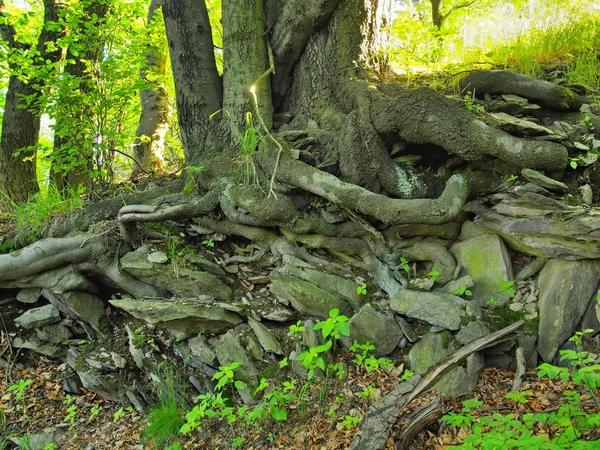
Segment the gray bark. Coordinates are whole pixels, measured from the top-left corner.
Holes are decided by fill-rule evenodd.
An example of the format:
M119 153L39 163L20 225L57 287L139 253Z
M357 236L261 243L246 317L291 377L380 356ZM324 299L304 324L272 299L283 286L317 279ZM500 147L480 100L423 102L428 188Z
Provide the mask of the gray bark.
M249 90L266 71L269 67L269 62L266 42L264 38L263 7L263 0L224 0L222 4L222 18L224 34L223 38L224 48L224 76L223 80L224 88L223 107L230 115L237 128L244 129L244 118L247 112L254 112L255 107ZM256 93L260 113L267 127L272 127L272 109L270 79L267 75L256 85Z
M173 73L175 81L177 108L187 166L200 164L209 128L209 117L221 108L223 86L216 67L213 43L207 9L204 1L184 0L164 0L163 11Z

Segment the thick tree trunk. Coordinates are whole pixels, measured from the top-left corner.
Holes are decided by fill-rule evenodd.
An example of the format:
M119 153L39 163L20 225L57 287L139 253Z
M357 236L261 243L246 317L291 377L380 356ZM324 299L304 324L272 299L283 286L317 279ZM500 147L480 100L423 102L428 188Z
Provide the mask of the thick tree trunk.
M257 82L269 67L269 63L266 40L264 39L263 6L262 0L224 0L222 4L223 23L224 63L224 89L223 106L230 114L235 126L241 129L244 125L244 118L247 112L254 112L254 104L249 88L256 83L255 89L260 113L266 126L270 128L272 124L272 109L270 76L266 76Z
M41 103L42 91L55 70L53 64L47 64L47 60L54 64L60 60L61 52L56 45L48 45L56 42L61 33L54 24L58 21L58 10L60 3L54 0L44 0L44 25L35 50L39 56L32 58L33 73L20 73L21 69L15 61L8 62L12 72L5 101L0 142L0 191L8 196L12 202L19 204L26 202L28 197L39 190L36 174L36 146L38 142L42 106ZM0 25L0 35L8 44L11 51L23 52L23 58L33 51L17 41L14 28L7 25ZM0 208L4 209L10 205L4 195L0 195ZM3 13L4 2L0 0L0 17ZM30 77L27 83L23 77Z
M209 129L209 116L221 109L223 86L216 67L211 29L205 1L185 0L165 0L163 7L165 24L177 94L177 110L187 166L201 165L201 157L206 150L205 145Z
M166 87L162 81L148 87L140 92L141 115L136 132L137 139L134 144L134 156L135 160L132 171L132 176L134 177L144 172L149 173L160 173L164 171L163 164L163 156L164 138L167 131L172 110ZM167 59L166 51L166 42L154 42L147 50L145 55L146 61L145 67L140 71L140 78L149 84L148 73L160 79L165 76ZM149 7L147 22L150 26L157 10L162 6L163 0L152 0Z

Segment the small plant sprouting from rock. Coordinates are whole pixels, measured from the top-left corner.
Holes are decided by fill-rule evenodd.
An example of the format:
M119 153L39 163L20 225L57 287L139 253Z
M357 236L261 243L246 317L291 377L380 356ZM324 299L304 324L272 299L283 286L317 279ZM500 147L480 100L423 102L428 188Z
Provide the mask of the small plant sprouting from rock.
M517 180L518 178L518 176L516 175L511 175L507 180L507 182L513 182Z
M205 418L218 418L226 421L233 427L236 422L251 426L261 426L262 421L271 420L280 423L287 420L290 402L299 401L303 410L308 390L318 370L326 376L319 397L324 400L330 393L329 375L334 374L341 380L348 373L346 368L341 362L329 361L335 357L327 355L341 337L351 334L347 316L342 315L338 309L333 309L328 313L328 318L319 322L313 326L313 331L319 331L326 340L323 344L307 348L296 356L296 360L306 369L308 381L304 381L301 386L297 385L297 379L285 380L280 384L261 378L258 386L251 390L258 403L254 405L234 405L232 396L235 395L235 388L246 388L245 384L235 379L235 370L240 366L240 362L233 362L227 366L221 366L213 379L218 380L214 393L209 392L196 398L197 403L186 415L186 420L179 433L188 435L201 428ZM370 353L376 349L371 343L359 344L355 342L353 349L355 353L355 362L369 372L386 365L391 365L391 361L386 358L377 358ZM352 412L337 425L351 429L360 422L360 417L355 417ZM289 327L289 335L293 336L306 331L303 322L299 320ZM363 389L359 397L365 400L372 400L377 390L371 385ZM332 407L325 413L333 423L338 408ZM234 438L231 443L231 448L235 448L237 441L243 446L243 440ZM288 366L288 358L284 358L279 365L280 369ZM413 374L406 371L403 380ZM336 403L341 402L344 398L337 396Z
M362 284L356 287L356 293L359 295L367 295L367 286L366 284Z
M440 274L439 269L438 271L437 267L435 267L427 274L434 283Z
M335 308L329 311L329 316L326 320L318 322L313 328L315 330L321 330L324 338L331 336L336 340L340 339L342 335L345 336L350 336L350 329L347 321L350 319L346 316L339 314L339 309Z
M504 281L501 285L498 292L503 292L507 291L510 297L513 298L516 294L517 293L516 289L513 287L515 283L514 279L509 281Z
M202 241L202 244L208 247L213 248L215 245L213 240L211 239L207 239Z
M296 324L291 325L289 328L289 335L292 336L296 335L296 334L304 332L305 328L301 320L298 320Z
M458 288L453 291L452 292L453 295L462 296L462 295L471 296L472 294L472 292L468 289L466 285L463 284Z
M403 257L401 257L400 260L399 267L406 272L407 276L410 276L410 273L411 271L409 263L407 259Z
M359 344L355 339L354 342L350 349L355 355L353 361L360 367L364 366L368 374L381 367L390 367L392 363L388 358L376 358L371 352L375 350L375 346L368 341L363 344Z

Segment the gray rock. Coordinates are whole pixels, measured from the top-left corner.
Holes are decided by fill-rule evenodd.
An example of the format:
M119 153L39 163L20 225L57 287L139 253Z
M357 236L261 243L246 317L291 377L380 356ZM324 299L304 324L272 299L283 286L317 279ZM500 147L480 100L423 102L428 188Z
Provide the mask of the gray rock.
M524 178L533 183L546 189L551 191L560 193L564 193L568 192L568 188L566 184L555 180L542 174L535 170L525 168L521 170L521 174Z
M274 336L272 332L268 330L266 326L250 317L249 316L248 322L260 344L265 351L274 353L280 355L284 354L280 343Z
M258 376L259 372L248 353L245 349L246 345L244 337L244 333L250 332L249 328L243 326L238 329L230 330L219 338L214 340L213 344L216 351L217 357L221 365L229 365L234 362L239 362L240 364L234 373L234 378L242 381L250 386L258 386Z
M360 295L356 291L357 284L353 281L339 276L327 273L305 262L291 256L287 256L283 258L284 265L278 268L276 272L287 275L309 282L319 288L341 299L351 306L354 311L359 310L368 297L364 295Z
M148 261L152 263L163 264L167 262L168 261L168 257L167 256L164 252L160 251L156 251L156 252L149 253L147 256Z
M122 397L121 386L114 375L103 375L92 369L87 370L83 368L79 370L75 369L79 377L84 388L92 392L94 392L106 399L115 402L120 402Z
M488 125L503 129L509 132L516 133L527 136L551 136L555 133L550 129L529 121L517 118L505 113L500 112L498 113L491 113L486 116L486 121Z
M316 286L308 281L301 280L295 277L284 274L278 271L274 271L271 275L272 282L270 288L272 293L290 303L294 309L302 313L325 319L329 317L329 311L334 308L339 309L341 314L347 315L351 315L352 309L349 304L337 296Z
M232 312L200 302L191 300L145 299L120 299L108 301L113 305L128 312L138 319L143 320L153 325L169 329L175 336L181 339L196 335L200 332L205 332L221 333L237 325L241 322L240 316Z
M437 238L427 238L416 243L410 247L399 250L399 254L410 261L432 261L434 267L438 269L439 273L435 283L444 284L452 279L456 266L456 262L445 246L445 242Z
M455 335L456 340L461 344L465 345L473 341L489 334L490 330L484 322L480 321L473 321L461 327L460 331Z
M536 257L532 262L527 265L516 275L515 280L518 281L524 281L538 273L544 267L548 260L548 259L540 257Z
M439 326L445 329L454 330L458 330L461 325L462 317L468 316L466 310L469 302L453 295L449 294L430 292L421 292L405 290L401 290L394 295L391 299L390 307L395 311L406 316L424 321L433 325Z
M474 284L472 291L474 299L484 304L492 296L499 304L509 299L508 292L498 292L503 282L513 279L512 263L505 245L501 238L495 235L482 235L453 245L451 251L464 272L473 278Z
M198 358L203 362L214 367L218 366L217 365L217 359L214 350L207 340L205 336L199 336L188 340L189 349L194 356Z
M430 291L434 284L434 280L430 278L416 277L410 279L408 283L408 287L413 290L424 291Z
M46 305L41 307L30 309L20 316L14 319L15 324L24 328L29 329L37 328L59 322L61 320L59 310L52 305Z
M442 288L442 292L446 293L451 294L457 290L462 288L463 286L467 289L471 289L474 285L474 280L470 275L466 275L456 280L453 280L449 282Z
M66 369L62 384L63 390L67 393L81 395L81 389L83 386L79 377L75 372L70 369Z
M404 335L409 342L413 343L417 341L418 340L418 336L409 324L402 318L398 316L395 316L394 318L401 329Z
M408 355L412 371L418 374L423 374L428 369L437 363L446 356L454 352L457 348L454 338L450 332L445 331L441 333L429 333L422 337L420 341L413 346ZM436 383L435 388L439 393L445 396L456 396L471 393L474 389L476 385L483 367L483 356L479 353L474 353L466 359L466 367L460 366L455 367L452 371L445 375Z
M40 433L28 433L27 438L23 437L8 437L9 440L23 450L44 450L48 444L56 444L62 437L56 428ZM6 443L4 440L2 444Z
M66 326L59 324L52 324L54 325L49 325L42 328L37 328L36 333L40 340L55 344L61 343L71 338L72 335L70 331Z
M310 319L303 322L304 330L302 333L302 343L305 348L310 348L318 346L324 344L324 339L321 331L314 330L315 323Z
M136 410L141 414L145 414L146 412L146 406L147 406L144 400L133 392L128 390L125 394L127 398Z
M562 344L574 333L588 307L591 302L596 302L595 296L597 292L600 278L600 262L586 260L578 261L550 260L539 274L539 315L540 319L538 345L537 351L545 362L551 362Z
M25 288L20 290L17 294L17 300L23 303L29 303L27 304L35 303L38 301L41 295L41 288Z
M350 334L347 344L352 344L355 340L362 344L368 341L375 346L374 355L378 357L389 355L395 349L403 335L402 330L392 316L377 311L369 304L365 304L360 311L349 320Z
M589 184L585 184L579 188L580 193L583 203L588 206L592 206L593 204L593 192L592 188Z
M459 237L457 238L461 241L465 241L479 236L490 235L490 233L482 227L477 225L470 220L466 220L462 225Z
M35 335L27 339L22 338L18 336L13 339L11 345L15 348L21 348L31 350L42 355L50 357L58 357L63 352L63 348L45 343L41 342Z
M536 348L537 336L532 334L523 334L518 336L517 343L519 347L523 348L525 360L526 360L526 368L531 369L536 368L538 365Z
M180 267L175 271L171 265L158 264L150 262L145 255L138 252L131 252L123 256L120 261L123 269L141 280L156 286L159 286L173 293L176 297L187 298L194 298L200 295L209 296L222 300L230 300L232 297L232 292L230 288L211 273L197 271L182 267Z
M75 320L82 325L89 338L93 340L102 337L107 330L105 311L105 304L100 298L92 294L82 291L72 291L64 294L56 294L49 297L50 302L65 315Z
M113 352L111 352L111 358L116 368L123 369L127 366L127 359L123 357L117 353Z
M482 226L500 235L513 248L529 255L572 260L587 258L592 259L600 259L600 208L570 205L561 200L552 199L534 192L527 192L514 196L509 196L493 207L479 213L475 221Z

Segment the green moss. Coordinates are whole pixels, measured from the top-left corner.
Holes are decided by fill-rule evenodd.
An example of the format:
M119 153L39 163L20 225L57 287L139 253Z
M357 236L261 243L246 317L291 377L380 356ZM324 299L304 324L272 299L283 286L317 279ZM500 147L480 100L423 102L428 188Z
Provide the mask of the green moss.
M477 319L471 316L464 316L463 318L462 316L461 323L464 327L465 326L472 322L476 320Z
M443 349L447 349L453 342L454 340L452 333L448 331L443 331L440 335L442 346Z
M483 321L490 326L491 331L496 331L506 327L524 318L524 312L520 311L514 311L509 308L510 303L505 303L505 304L494 307L490 314L484 315Z

